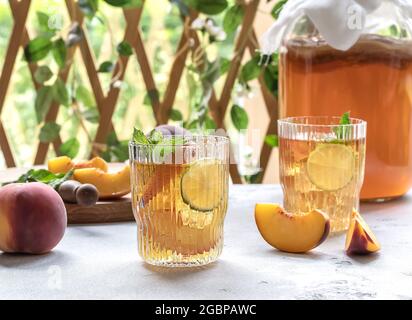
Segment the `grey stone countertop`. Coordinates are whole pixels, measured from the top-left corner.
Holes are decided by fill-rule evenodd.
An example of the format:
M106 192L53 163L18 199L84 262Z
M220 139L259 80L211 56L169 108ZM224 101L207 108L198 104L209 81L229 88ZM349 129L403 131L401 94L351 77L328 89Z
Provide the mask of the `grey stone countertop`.
M400 199L382 204L362 204L361 211L382 245L382 250L376 255L351 258L344 254L345 235L334 236L308 254L300 255L283 253L271 248L261 237L254 222L254 206L256 202L282 202L281 188L277 185L257 185L253 186L231 186L230 203L225 225L225 243L222 256L217 262L205 267L187 270L175 269L161 269L149 266L142 262L137 252L136 227L134 223L70 226L63 240L53 252L44 256L33 256L0 254L0 299L22 298L29 299L219 299L412 299L412 192Z

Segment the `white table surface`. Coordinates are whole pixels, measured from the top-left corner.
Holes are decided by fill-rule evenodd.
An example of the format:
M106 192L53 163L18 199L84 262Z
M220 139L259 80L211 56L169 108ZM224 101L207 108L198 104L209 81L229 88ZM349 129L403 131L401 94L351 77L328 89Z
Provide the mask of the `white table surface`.
M371 256L351 258L344 254L344 235L332 237L309 254L298 255L282 253L268 246L258 233L254 220L254 203L259 202L282 202L282 194L279 186L271 185L255 186L231 186L230 203L225 226L225 243L222 256L216 263L201 268L185 270L161 269L149 266L142 262L137 252L136 227L134 223L75 226L69 227L63 240L53 252L44 256L33 256L0 254L0 299L18 298L29 299L181 299L371 299L412 299L412 193L398 200L383 204L364 204L360 210L382 244L381 253Z

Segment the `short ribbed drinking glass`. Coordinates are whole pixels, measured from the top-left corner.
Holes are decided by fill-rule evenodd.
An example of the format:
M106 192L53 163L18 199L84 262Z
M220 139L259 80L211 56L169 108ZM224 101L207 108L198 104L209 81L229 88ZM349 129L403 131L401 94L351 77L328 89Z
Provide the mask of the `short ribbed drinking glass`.
M366 138L366 121L350 118L350 124L340 124L341 118L324 116L314 117L295 117L278 120L280 172L280 179L284 194L284 206L287 211L295 213L304 213L316 209L320 209L329 215L331 222L331 232L337 232L347 230L349 226L352 209L358 209L360 192L364 177Z
M207 264L216 260L222 251L223 243L223 231L224 219L227 211L228 191L229 140L225 137L219 136L190 136L184 138L184 143L180 145L173 144L172 137L165 137L161 143L154 146L130 142L129 147L130 155L133 211L138 225L138 242L139 254L147 263L160 266L179 267L197 266Z

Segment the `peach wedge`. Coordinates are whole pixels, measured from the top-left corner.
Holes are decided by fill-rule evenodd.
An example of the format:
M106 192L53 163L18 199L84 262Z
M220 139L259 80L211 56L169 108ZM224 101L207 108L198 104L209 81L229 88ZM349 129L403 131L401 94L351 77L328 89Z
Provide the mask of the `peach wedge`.
M74 169L91 168L96 168L101 170L105 172L108 172L108 165L106 161L103 158L99 157L95 157L90 160L86 161L81 161L77 163L74 165Z
M353 210L351 222L347 233L346 240L345 249L348 255L355 254L364 254L362 255L373 253L379 251L381 247L377 239L367 224L361 216L356 210Z
M286 212L279 204L266 203L256 204L255 211L255 218L258 229L264 239L272 246L282 251L293 253L304 253L318 246L328 237L330 230L330 223L328 215L319 210L314 210L304 214L293 214Z
M92 168L97 168L105 172L109 171L108 170L108 165L106 161L100 157L95 157L90 160L82 161L76 163L70 158L66 156L62 156L53 158L48 161L48 170L51 172L56 174L61 173L66 173L73 169Z
M120 171L111 173L112 172L105 172L98 168L83 168L74 170L73 179L83 184L89 183L95 186L99 192L99 200L108 199L115 199L120 198L125 195L129 193L131 189L130 182L130 169L129 165L125 165Z
M54 158L53 158L48 161L48 170L54 174L65 173L69 172L74 166L72 159L66 156L62 156Z

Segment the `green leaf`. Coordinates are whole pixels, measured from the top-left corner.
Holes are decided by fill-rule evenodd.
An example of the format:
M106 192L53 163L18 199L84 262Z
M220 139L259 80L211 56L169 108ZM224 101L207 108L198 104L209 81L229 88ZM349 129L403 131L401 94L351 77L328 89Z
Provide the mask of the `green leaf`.
M70 179L73 174L73 170L72 170L65 174L54 174L45 169L40 169L38 170L32 169L27 172L19 177L15 182L20 183L39 182L47 184L56 190L58 190L59 186L64 182Z
M230 60L226 58L220 58L220 75L223 75L229 71L231 63L231 60Z
M185 142L185 138L181 136L169 136L167 140L167 145L155 145L153 149L154 154L157 154L161 156L159 157L164 157L176 151L176 146L183 145Z
M245 109L237 105L233 105L230 112L231 116L231 119L234 125L237 130L243 130L247 129L249 120L246 112Z
M232 6L226 11L223 21L223 27L224 31L228 34L230 34L236 31L238 27L242 22L244 15L244 7L238 4L236 4Z
M53 99L53 88L49 86L43 86L38 90L35 101L35 110L37 122L40 123L42 122L49 110Z
M400 33L400 38L407 38L409 37L409 33L405 28L401 28Z
M208 116L206 116L204 121L204 125L206 130L213 130L217 129L217 126L214 120Z
M51 31L49 27L49 22L50 16L44 12L38 11L36 13L37 18L41 31L46 32L47 32Z
M130 5L132 1L130 0L103 0L110 5L117 7L123 7L128 6Z
M260 59L260 55L256 55L251 59L244 65L243 66L240 72L240 78L241 82L247 83L248 82L257 78L258 78L261 73L262 70L260 65L259 64Z
M58 190L60 186L62 183L71 179L73 175L74 170L71 170L65 174L60 174L56 175L56 179L54 179L50 180L47 184L56 190Z
M341 116L340 123L339 121L340 126L334 128L333 130L335 133L337 139L339 140L343 140L347 139L350 134L351 127L349 126L347 126L351 124L350 115L350 111L346 112Z
M179 111L181 110L173 109L170 112L170 119L173 121L181 121L183 120L183 116L181 112Z
M46 122L42 128L41 128L39 136L39 140L42 142L51 142L55 140L59 135L61 128L62 127L58 124L53 122Z
M111 148L110 151L111 155L110 156L111 161L118 162L123 162L129 159L129 152L128 141L122 141L116 146Z
M113 71L115 64L110 61L104 61L99 67L98 72L101 73L111 73Z
M87 16L91 17L95 15L98 9L98 0L78 0L78 5L81 11Z
M261 183L261 179L262 173L261 171L257 171L256 173L249 175L244 175L243 177L246 183L249 184L254 184Z
M107 146L115 146L119 144L119 140L118 139L115 131L113 131L109 133L106 139L106 142Z
M279 143L278 145L278 136L276 135L267 135L264 140L266 144L273 148L274 147L278 147Z
M156 144L160 143L163 139L163 135L162 132L155 129L154 129L150 132L149 139L149 143L152 144Z
M27 61L30 62L36 62L46 57L52 48L53 47L53 43L52 42L49 38L40 36L30 41L26 46L24 50L24 54Z
M346 125L351 124L350 117L350 112L348 111L349 112L345 112L342 116L340 120L340 124L342 125Z
M398 35L398 27L395 25L391 25L389 28L389 34L394 37Z
M37 68L34 75L35 80L40 84L42 84L46 82L52 78L53 74L53 73L49 67L47 66L41 66Z
M67 50L66 45L63 39L59 37L53 44L52 52L54 59L61 70L65 67L67 56Z
M112 158L111 153L109 149L106 150L99 155L107 162L112 162Z
M148 92L146 92L143 100L143 105L147 106L151 106L151 100L149 95Z
M195 130L199 128L199 121L200 120L196 119L191 121L190 122L184 123L184 128L190 130Z
M284 5L286 4L288 0L281 0L275 4L271 11L271 15L276 19L278 19L279 15L282 10Z
M77 138L71 138L61 145L59 151L60 151L60 155L64 155L69 157L71 158L75 158L78 153L80 149L80 143Z
M125 140L126 141L119 141L115 132L113 131L111 132L110 132L106 139L106 141L107 149L103 152L101 156L107 161L112 162L122 162L126 161L129 157L129 153L128 146L129 141Z
M122 41L122 42L118 44L117 49L117 51L120 55L125 56L131 56L133 54L133 50L130 44L126 41Z
M124 5L123 4L123 8L128 9L133 9L142 7L143 3L143 0L130 0L128 4Z
M80 85L76 88L75 95L75 99L79 102L86 107L90 108L96 106L96 102L93 95L85 86L81 85Z
M263 75L264 81L264 82L269 91L276 97L278 96L278 68L270 65L265 68Z
M53 96L54 100L64 106L69 106L70 104L70 99L68 91L65 84L61 78L57 78L52 88L53 88Z
M140 130L136 128L134 128L133 137L133 141L138 144L149 145L150 143L149 139L146 136L143 131Z
M159 100L159 93L157 89L151 89L147 91L149 97L152 103L157 103Z
M222 12L228 7L228 3L227 0L184 0L184 3L190 7L191 7L197 11L208 15L214 15L218 14Z
M56 175L52 173L45 169L41 169L37 170L32 169L27 172L19 177L19 178L15 181L20 183L35 182L42 182L46 183L52 180L52 179L56 178Z
M100 117L100 115L98 111L95 107L91 107L82 112L82 115L88 122L96 124L99 123Z
M157 89L152 89L147 91L144 97L143 104L149 106L158 102L159 100L159 93Z

